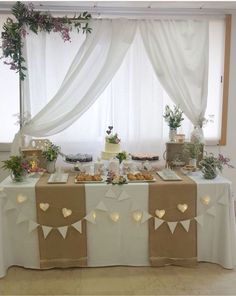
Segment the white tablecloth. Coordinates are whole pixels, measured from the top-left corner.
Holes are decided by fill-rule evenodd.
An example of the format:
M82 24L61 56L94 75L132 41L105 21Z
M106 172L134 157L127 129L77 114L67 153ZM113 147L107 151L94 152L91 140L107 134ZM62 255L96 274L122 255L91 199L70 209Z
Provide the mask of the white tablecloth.
M135 222L132 217L132 210L140 210L147 215L148 209L148 184L131 184L119 186L89 184L85 186L86 190L86 213L96 210L96 225L87 221L87 232L88 266L101 266L120 265L149 266L148 251L148 223ZM231 192L231 183L223 177L218 177L212 181L207 181L197 175L191 177L197 184L197 215L203 226L198 225L198 261L217 263L226 268L234 268L236 264L236 233L233 198ZM39 268L39 256L37 230L29 231L29 220L36 221L35 197L35 185L38 180L37 178L29 178L26 183L14 184L8 177L0 185L0 277L5 276L8 266L17 265L32 268ZM210 196L211 200L208 206L202 204L200 200L205 195ZM119 221L114 222L109 218L112 212L119 213ZM16 201L18 194L28 197L26 201L20 204ZM96 209L101 201L105 210Z

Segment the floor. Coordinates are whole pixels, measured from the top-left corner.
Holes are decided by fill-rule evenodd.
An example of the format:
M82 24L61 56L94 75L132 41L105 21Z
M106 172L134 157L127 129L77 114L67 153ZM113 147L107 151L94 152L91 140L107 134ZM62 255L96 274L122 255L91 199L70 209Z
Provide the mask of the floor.
M0 279L0 295L236 295L236 270L227 270L215 264L201 263L197 267L191 268L186 268L170 266L161 268L141 267L117 267L95 268L86 268L82 269L78 268L60 270L58 269L42 271L32 270L16 267L11 267L8 271L6 278Z

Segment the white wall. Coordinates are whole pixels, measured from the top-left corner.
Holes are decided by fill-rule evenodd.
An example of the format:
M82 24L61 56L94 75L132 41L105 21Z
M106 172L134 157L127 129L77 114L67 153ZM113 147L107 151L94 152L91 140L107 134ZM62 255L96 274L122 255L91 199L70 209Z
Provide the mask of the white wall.
M216 153L221 152L226 156L230 157L232 163L235 167L235 169L229 169L225 168L223 174L229 179L233 182L233 189L235 193L235 200L236 198L236 66L235 68L236 62L236 13L232 17L232 21L231 44L231 57L230 70L229 93L228 118L227 141L227 145L220 147L207 147L208 151ZM8 158L10 153L4 152L0 152L0 161ZM0 181L4 179L7 173L0 170Z

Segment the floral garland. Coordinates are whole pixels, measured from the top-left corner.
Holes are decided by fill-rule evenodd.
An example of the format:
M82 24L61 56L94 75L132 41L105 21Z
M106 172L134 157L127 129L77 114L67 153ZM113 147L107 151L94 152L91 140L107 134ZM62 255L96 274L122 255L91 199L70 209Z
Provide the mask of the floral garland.
M70 41L70 31L75 27L79 33L80 29L84 33L91 33L91 29L89 26L88 22L91 18L91 14L84 12L77 17L69 18L67 16L63 17L54 17L48 12L44 13L39 11L34 11L34 8L32 4L26 5L20 2L16 2L11 11L16 20L16 21L10 18L7 19L3 26L2 39L2 50L3 54L1 58L5 58L4 64L9 65L11 70L18 72L22 81L26 76L25 60L22 55L22 50L23 44L22 39L27 35L26 27L36 34L40 31L51 32L59 32L64 42Z

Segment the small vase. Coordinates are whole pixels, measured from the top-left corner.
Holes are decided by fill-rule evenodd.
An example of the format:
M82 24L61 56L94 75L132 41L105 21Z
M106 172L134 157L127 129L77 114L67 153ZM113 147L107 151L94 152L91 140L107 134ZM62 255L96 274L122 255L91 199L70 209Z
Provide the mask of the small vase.
M176 141L177 129L173 128L170 127L169 132L169 138L170 142L175 142Z
M203 129L199 126L195 126L193 131L191 133L190 137L190 141L193 143L203 143L204 145L204 136Z
M189 161L189 165L191 165L195 167L197 166L197 159L193 158L192 157Z
M47 161L46 166L47 172L51 174L55 172L55 168L56 160L52 160L54 161Z
M10 176L13 182L23 182L25 180L26 176L24 173L20 174L14 174L14 172L12 172L11 171Z
M211 180L211 179L215 179L217 177L218 173L218 169L216 168L211 167L209 168L204 168L206 167L202 168L203 177L206 179Z

